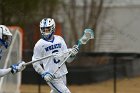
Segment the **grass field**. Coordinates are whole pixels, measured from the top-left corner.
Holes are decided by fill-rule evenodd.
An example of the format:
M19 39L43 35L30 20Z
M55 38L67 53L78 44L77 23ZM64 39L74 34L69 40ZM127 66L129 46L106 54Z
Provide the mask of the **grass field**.
M95 83L87 85L72 85L68 86L71 92L74 93L114 93L113 80L107 80L109 81L105 81L100 83ZM121 79L117 80L117 82L116 93L140 93L140 77L135 77L137 78L129 78ZM21 93L38 93L38 86L36 85L22 85L21 88ZM43 86L42 84L40 91L41 89L40 93L49 93L50 91L50 90L49 86L45 85Z

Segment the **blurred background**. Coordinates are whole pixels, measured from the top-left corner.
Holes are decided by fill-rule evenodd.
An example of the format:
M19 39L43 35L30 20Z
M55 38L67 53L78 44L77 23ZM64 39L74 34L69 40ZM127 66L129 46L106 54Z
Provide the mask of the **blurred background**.
M27 61L25 62L31 61L34 45L38 41L40 37L39 24L42 19L48 17L54 18L56 25L56 33L54 34L60 35L64 38L66 42L68 47L72 47L82 35L85 28L91 28L94 30L95 38L94 40L90 40L86 45L82 46L79 53L73 63L67 65L69 72L68 76L67 74L68 86L72 93L140 93L140 61L140 33L139 29L140 19L140 0L0 0L0 23L9 26L16 26L20 27L23 31L23 37L22 44L23 42L22 53L22 60ZM46 83L34 70L30 64L22 73L21 86L21 93L49 93L50 90Z

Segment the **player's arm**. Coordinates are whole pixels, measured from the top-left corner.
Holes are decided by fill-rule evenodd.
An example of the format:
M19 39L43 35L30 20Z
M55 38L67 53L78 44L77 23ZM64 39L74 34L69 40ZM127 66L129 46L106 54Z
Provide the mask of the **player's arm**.
M26 63L23 61L22 62L15 64L11 65L11 67L9 68L4 69L0 69L0 77L2 77L10 73L14 74L21 71L25 69L25 67L26 66L22 65Z
M37 59L42 57L41 52L42 47L37 43L34 48L33 52L32 61L37 60ZM44 70L40 64L41 60L40 62L37 62L32 64L33 66L33 67L37 73L41 74L45 71Z
M2 77L6 75L11 72L11 68L6 68L8 69L0 69L0 77Z
M33 63L33 67L38 74L40 74L43 79L47 81L47 82L52 80L54 78L49 72L45 72L45 71L42 67L40 63L41 62L35 62L37 63ZM37 59L41 57L41 48L38 48L40 47L36 45L34 48L34 53L32 59L32 61Z
M33 67L37 73L41 75L42 73L43 75L44 70L40 64L38 63L40 62L35 62L37 63L33 63Z
M40 66L39 62L35 63L33 63L33 67L38 74L40 74L43 79L47 82L49 82L54 79L54 77L51 73L47 72L45 72L41 65Z
M68 63L72 62L75 58L77 54L79 51L79 49L77 45L72 46L74 47L68 49L69 53L71 53L71 55L67 60Z
M63 38L61 37L60 37L63 45L62 48L64 51L70 51L68 52L72 54L71 55L67 60L68 63L72 62L75 58L77 53L78 53L79 49L77 45L76 45L71 48L67 48L67 46Z

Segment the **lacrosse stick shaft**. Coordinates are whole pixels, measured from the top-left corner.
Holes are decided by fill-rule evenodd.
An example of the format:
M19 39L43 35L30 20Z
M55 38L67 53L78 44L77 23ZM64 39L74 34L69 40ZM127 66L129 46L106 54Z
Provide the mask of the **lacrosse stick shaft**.
M52 54L47 56L46 56L33 61L30 61L24 64L24 66L26 66L40 61L50 57L55 55ZM65 52L63 53L65 54L69 52L69 51Z
M54 71L53 76L61 67L67 60L71 55L73 53L69 53L69 54L63 61L59 66L55 72Z
M43 57L33 61L30 61L24 64L24 66L30 65L30 64L38 62L47 58L52 56L54 55L50 55Z

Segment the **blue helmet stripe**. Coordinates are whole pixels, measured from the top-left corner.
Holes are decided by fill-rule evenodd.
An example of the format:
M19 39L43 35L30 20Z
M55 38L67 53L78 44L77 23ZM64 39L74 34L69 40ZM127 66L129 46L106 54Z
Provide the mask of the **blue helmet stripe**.
M47 27L47 21L46 20L48 19L44 19L44 27Z

